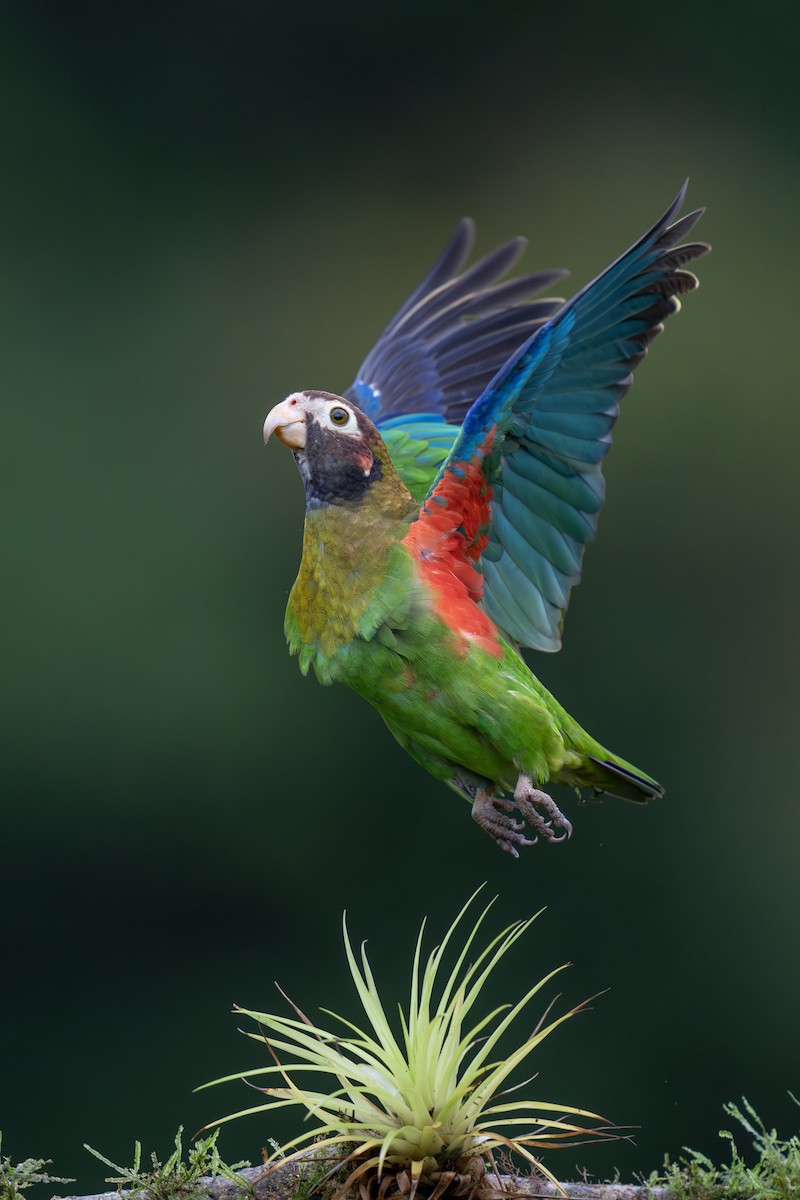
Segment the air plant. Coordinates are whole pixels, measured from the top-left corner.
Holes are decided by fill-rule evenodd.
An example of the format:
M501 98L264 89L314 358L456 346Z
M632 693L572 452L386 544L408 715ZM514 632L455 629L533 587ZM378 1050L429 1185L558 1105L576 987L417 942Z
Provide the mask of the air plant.
M551 1102L505 1099L513 1089L500 1090L510 1075L553 1030L584 1007L588 1001L549 1021L550 1004L531 1034L509 1052L498 1055L497 1043L534 997L566 964L544 976L515 1005L503 1005L476 1020L474 1011L485 984L502 957L528 929L535 917L514 922L492 939L470 964L467 957L492 903L483 910L466 939L443 986L437 987L443 957L476 892L461 910L443 940L422 965L423 920L413 959L408 1013L400 1007L399 1038L390 1026L363 944L359 964L343 920L344 942L350 971L371 1032L323 1008L348 1031L335 1033L311 1022L280 989L296 1014L296 1019L235 1007L260 1027L246 1036L266 1041L274 1063L212 1082L280 1075L284 1085L257 1087L270 1100L226 1117L222 1121L292 1105L304 1107L312 1121L311 1129L280 1146L267 1160L267 1170L307 1154L307 1143L315 1142L314 1152L335 1150L332 1175L344 1164L350 1170L336 1197L355 1187L364 1200L387 1200L400 1193L413 1200L416 1193L438 1200L446 1194L488 1200L499 1191L486 1177L487 1164L497 1173L494 1151L516 1153L558 1186L556 1179L532 1151L576 1144L576 1139L611 1137L608 1127L576 1125L574 1118L604 1119L589 1111ZM315 1090L297 1081L300 1071L326 1076L337 1085L329 1090ZM281 1062L280 1054L292 1055L292 1061Z

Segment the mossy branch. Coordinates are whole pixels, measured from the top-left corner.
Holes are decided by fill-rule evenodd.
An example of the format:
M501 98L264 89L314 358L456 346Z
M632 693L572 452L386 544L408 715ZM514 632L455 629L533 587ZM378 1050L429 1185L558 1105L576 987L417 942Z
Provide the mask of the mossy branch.
M237 1185L230 1177L204 1177L197 1180L193 1197L197 1200L247 1200L293 1200L304 1192L303 1164L292 1163L277 1167L265 1177L264 1167L248 1168L236 1172L241 1179L241 1185ZM549 1198L566 1195L569 1200L673 1200L675 1194L666 1186L630 1185L618 1183L593 1184L585 1183L564 1183L560 1193L550 1181L500 1176L500 1187L509 1191L510 1196L516 1195L534 1198ZM124 1190L96 1194L82 1197L64 1197L59 1200L119 1200L120 1195L127 1196L131 1193ZM147 1193L139 1193L143 1200Z
M755 1162L749 1166L729 1130L720 1130L720 1136L729 1146L730 1160L718 1167L704 1154L688 1149L676 1163L666 1159L664 1169L635 1184L575 1182L556 1185L536 1172L524 1177L515 1174L486 1176L484 1193L496 1199L522 1197L541 1200L562 1196L570 1200L789 1200L800 1195L800 1134L781 1139L773 1128L769 1130L745 1098L740 1105L728 1103L724 1110L748 1136L755 1152ZM180 1129L175 1140L175 1152L163 1164L152 1155L152 1171L140 1171L141 1147L137 1142L132 1168L120 1167L95 1151L91 1152L118 1173L108 1181L116 1183L118 1190L86 1196L63 1196L60 1200L302 1200L331 1200L349 1180L347 1161L331 1168L331 1156L318 1145L299 1159L276 1163L270 1168L225 1164L215 1148L219 1130L194 1144L184 1160ZM9 1158L0 1158L0 1200L19 1200L20 1193L35 1184L69 1182L43 1173L44 1160L29 1160L14 1167ZM358 1187L347 1193L358 1197Z

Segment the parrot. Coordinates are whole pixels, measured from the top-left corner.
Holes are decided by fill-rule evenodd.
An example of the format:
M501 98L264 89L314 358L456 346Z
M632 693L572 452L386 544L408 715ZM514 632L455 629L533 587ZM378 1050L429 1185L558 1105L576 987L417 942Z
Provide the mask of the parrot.
M285 631L291 653L325 685L342 682L375 706L393 736L418 764L470 803L472 817L501 850L519 858L519 848L571 837L573 826L544 787L550 782L643 803L665 794L657 780L606 749L581 727L531 671L521 650L557 651L571 589L580 581L585 547L594 539L605 490L602 465L633 370L698 280L685 265L711 249L705 242L683 242L705 210L680 215L689 181L647 233L569 300L534 298L567 272L552 270L505 279L527 244L521 237L501 245L468 267L475 225L462 219L443 253L380 336L351 385L341 394L312 389L293 392L269 411L262 429L265 444L274 434L293 454L307 495L300 566L286 606Z

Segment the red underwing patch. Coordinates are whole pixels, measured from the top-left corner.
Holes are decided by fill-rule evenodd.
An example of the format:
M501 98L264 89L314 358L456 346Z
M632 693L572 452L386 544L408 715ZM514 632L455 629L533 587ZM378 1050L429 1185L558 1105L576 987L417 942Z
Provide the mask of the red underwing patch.
M471 460L451 464L402 541L415 559L418 572L433 593L435 610L442 620L466 641L476 643L497 657L503 655L496 626L478 605L483 593L483 574L475 567L488 542L492 490L483 473L483 461L494 443L494 426Z

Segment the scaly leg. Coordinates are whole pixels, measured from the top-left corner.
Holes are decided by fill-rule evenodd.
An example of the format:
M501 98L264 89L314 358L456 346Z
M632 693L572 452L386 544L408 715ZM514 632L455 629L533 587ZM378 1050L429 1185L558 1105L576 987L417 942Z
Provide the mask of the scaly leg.
M528 776L520 774L514 793L515 804L527 823L545 840L552 843L560 843L572 835L572 826L549 795L536 789ZM551 822L565 831L559 836L554 833ZM546 817L542 816L534 806L538 806L544 810Z
M479 787L475 794L472 806L472 816L476 823L492 837L500 848L518 858L517 846L526 846L533 845L537 839L527 840L520 831L524 828L524 822L514 820L508 815L517 806L516 802L500 797L490 795L484 787Z

